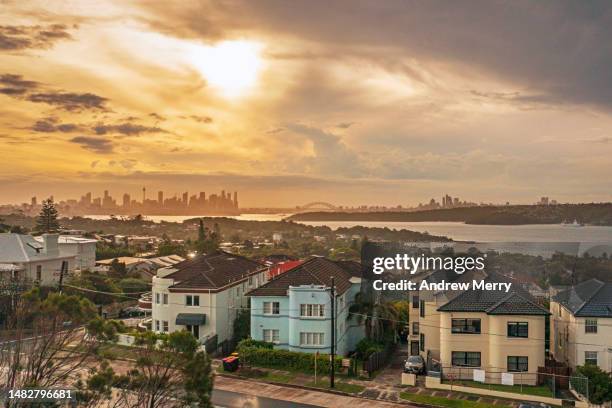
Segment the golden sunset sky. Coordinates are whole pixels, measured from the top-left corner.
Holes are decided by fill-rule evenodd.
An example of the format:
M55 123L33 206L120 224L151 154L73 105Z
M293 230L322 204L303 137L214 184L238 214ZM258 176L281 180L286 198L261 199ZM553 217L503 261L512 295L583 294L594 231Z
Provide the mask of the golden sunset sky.
M117 198L125 191L139 197L143 185L152 193L164 189L167 194L238 189L242 206L292 206L322 200L341 205L375 204L412 205L446 193L472 201L530 203L545 195L563 202L610 201L612 193L612 6L611 2L539 1L262 1L0 1L0 203L13 203L53 194L56 199L77 198L89 190L98 196L107 188Z

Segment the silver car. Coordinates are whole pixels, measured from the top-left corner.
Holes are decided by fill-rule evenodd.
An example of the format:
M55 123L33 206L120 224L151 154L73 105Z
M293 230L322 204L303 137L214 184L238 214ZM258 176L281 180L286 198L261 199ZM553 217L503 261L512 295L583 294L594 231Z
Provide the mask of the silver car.
M410 356L406 361L404 367L404 372L408 373L419 374L424 372L425 367L425 363L423 358L418 355Z

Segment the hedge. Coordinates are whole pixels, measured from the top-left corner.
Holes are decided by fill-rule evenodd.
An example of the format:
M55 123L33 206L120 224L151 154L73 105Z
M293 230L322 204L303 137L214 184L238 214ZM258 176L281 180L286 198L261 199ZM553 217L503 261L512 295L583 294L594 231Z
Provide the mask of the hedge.
M247 346L240 344L237 349L240 358L244 363L255 366L267 367L272 368L289 369L308 372L314 372L315 366L315 355L310 353L295 352L284 350L279 350L261 347ZM326 372L330 371L330 358L328 354L321 354L317 357L317 372ZM342 357L336 356L334 361L336 369L339 373L342 367Z

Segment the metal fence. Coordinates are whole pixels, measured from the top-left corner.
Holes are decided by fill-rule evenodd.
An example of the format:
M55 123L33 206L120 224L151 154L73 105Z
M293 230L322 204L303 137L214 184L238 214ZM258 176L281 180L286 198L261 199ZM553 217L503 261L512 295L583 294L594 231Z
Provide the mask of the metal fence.
M432 363L428 365L428 376L441 378L442 383L458 386L469 387L527 395L531 395L568 400L576 399L570 389L583 396L588 400L588 379L583 376L568 376L540 371L536 372L511 372L501 369L492 369L482 370L478 368L438 366Z

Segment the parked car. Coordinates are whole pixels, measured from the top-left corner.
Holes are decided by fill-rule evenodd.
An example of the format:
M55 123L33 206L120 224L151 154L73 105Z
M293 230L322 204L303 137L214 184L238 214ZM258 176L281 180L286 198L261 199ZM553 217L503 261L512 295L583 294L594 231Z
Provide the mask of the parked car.
M124 309L122 309L119 313L119 318L140 317L145 315L145 312L140 309L137 307L128 307Z
M408 373L419 374L423 373L425 370L425 362L423 358L418 355L411 356L405 361L404 368L404 372Z

